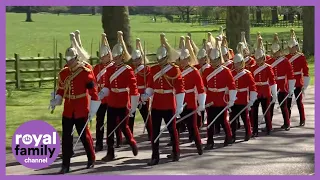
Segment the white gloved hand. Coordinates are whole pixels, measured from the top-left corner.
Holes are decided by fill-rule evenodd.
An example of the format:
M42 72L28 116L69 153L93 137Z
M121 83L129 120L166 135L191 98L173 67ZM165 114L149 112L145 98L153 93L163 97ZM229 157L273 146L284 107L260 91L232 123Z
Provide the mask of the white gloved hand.
M237 90L229 90L229 98L228 107L231 108L234 104L235 100L236 102L237 96L236 98L237 92Z
M201 112L205 110L205 108L206 94L204 93L200 94L198 94L198 98L196 99L198 99L198 103L199 105L197 109L197 112L199 116L201 116Z
M140 95L136 96L131 96L131 102L130 100L131 106L130 113L129 117L133 117L134 112L135 113L138 106L138 102L139 102Z
M303 94L305 94L305 91L308 87L310 83L310 77L304 76L303 81L304 79L304 85L302 89L303 90Z
M145 91L145 93L141 95L141 101L144 102L146 101L153 95L154 91L152 88L146 88Z
M275 84L271 86L271 89L272 99L271 103L275 103L277 99L277 84Z
M62 97L60 95L56 95L54 99L52 98L50 101L49 109L53 109L57 106L61 105L62 103Z
M293 98L292 97L294 93L295 85L296 81L294 78L293 80L289 80L288 82L289 90L289 98Z
M110 92L109 88L104 87L98 94L99 101L100 100L104 99L103 98L108 96Z
M175 95L176 99L176 111L175 113L177 118L180 118L180 115L183 111L184 107L183 105L184 101L185 93L179 93L181 94L177 94Z
M254 91L250 91L250 95L249 106L250 109L251 105L252 107L257 98L257 95L258 93Z
M88 119L91 121L96 114L100 106L101 102L102 101L98 101L92 100L90 102L90 108L88 116Z

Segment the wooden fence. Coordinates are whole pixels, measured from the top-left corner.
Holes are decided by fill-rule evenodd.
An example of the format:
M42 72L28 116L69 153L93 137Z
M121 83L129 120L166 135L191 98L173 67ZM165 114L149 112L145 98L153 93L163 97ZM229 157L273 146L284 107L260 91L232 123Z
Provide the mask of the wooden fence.
M54 80L54 73L56 74L63 68L65 61L64 57L60 52L56 60L57 70L55 71L54 66L53 66L49 68L45 68L42 66L49 62L52 63L55 61L55 58L51 57L21 57L17 54L14 55L14 58L6 58L7 69L6 70L6 74L14 74L14 79L6 79L6 83L7 85L14 84L16 89L20 89L22 84L34 83L38 83L40 88L44 82L49 82ZM26 68L21 66L21 63L35 63L36 61L37 65L36 68L30 68L32 69ZM97 56L89 59L91 65L96 65L99 61L99 60L98 56L99 52L97 52ZM267 52L270 52L271 47L271 43L267 42L265 42L265 48ZM32 78L24 78L26 79L21 78L21 74L33 74ZM287 42L283 40L281 42L282 49L286 49ZM10 63L14 63L14 64L13 68L9 69L8 68L8 64ZM51 73L52 71L52 75L44 77L42 73ZM147 54L148 58L150 59L156 55L154 54Z

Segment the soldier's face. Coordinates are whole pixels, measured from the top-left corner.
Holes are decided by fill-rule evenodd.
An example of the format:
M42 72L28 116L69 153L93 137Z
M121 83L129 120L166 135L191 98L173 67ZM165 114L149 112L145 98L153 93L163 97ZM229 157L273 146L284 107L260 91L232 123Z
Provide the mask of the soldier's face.
M281 55L281 51L278 51L273 53L273 57L279 57Z
M260 66L264 64L265 62L265 56L262 56L264 57L260 57L259 59L256 59L256 63Z
M114 57L114 61L117 65L118 64L122 63L123 60L122 55L121 55Z
M221 63L221 58L220 57L215 59L210 61L210 63L213 67L217 67L217 66L221 65L222 61Z
M229 60L229 58L228 53L224 55L223 54L223 59L228 60Z
M189 57L181 60L179 58L179 64L181 68L183 68L187 66L189 62L190 57L189 59Z
M132 62L134 66L139 66L142 62L142 58L136 58L138 59L134 59Z
M293 46L291 49L289 46L289 52L292 54L296 52L297 52L297 46Z
M204 57L198 60L200 65L203 65L207 63L207 59L208 58Z
M110 56L108 55L106 55L101 58L101 63L105 63L103 64L110 62L111 60Z
M236 71L239 71L243 69L244 67L244 61L239 62L235 63L234 62L234 67Z

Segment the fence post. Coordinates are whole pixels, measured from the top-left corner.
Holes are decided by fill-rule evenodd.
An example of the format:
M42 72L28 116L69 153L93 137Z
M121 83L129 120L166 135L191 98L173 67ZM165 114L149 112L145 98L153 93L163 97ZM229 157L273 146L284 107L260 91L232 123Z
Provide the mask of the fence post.
M284 40L282 38L281 42L281 46L283 47L281 47L283 51L284 47Z
M63 59L62 53L59 53L59 65L60 69L62 69L62 65Z
M39 69L38 76L39 80L41 77L41 70L40 72L41 64L41 60L38 60L38 71ZM39 81L39 89L41 87L42 83L43 82Z
M268 41L266 41L266 54L268 51Z
M20 79L20 58L18 54L14 54L15 60L15 71L17 72L15 72L16 88L19 89L21 88Z

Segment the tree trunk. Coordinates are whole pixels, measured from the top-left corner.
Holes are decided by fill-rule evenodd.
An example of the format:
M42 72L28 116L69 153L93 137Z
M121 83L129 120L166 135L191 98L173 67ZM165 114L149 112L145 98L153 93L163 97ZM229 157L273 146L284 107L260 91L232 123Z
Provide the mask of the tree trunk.
M96 7L94 6L92 6L92 15L96 15Z
M260 7L257 7L256 12L256 21L257 23L261 23L262 21L262 12Z
M187 16L187 23L190 23L190 12L191 14L190 8L187 8L186 14Z
M246 33L246 39L248 44L250 44L250 26L249 11L249 7L243 6L231 6L227 8L226 31L227 38L229 43L229 48L231 48L236 52L237 43L241 41L241 31L245 31Z
M31 11L31 6L29 6L27 7L26 18L26 22L33 22L31 16L32 12Z
M315 40L314 33L314 6L304 6L303 9L303 48L303 53L305 53L307 55L314 55L314 44Z
M274 24L278 23L279 19L278 18L278 13L276 5L274 8L273 6L271 12L272 10L272 24Z
M132 47L131 48L130 31L129 11L127 6L104 6L102 9L102 26L107 36L111 49L117 42L117 31L122 31L123 33L124 40L127 46L128 52L131 53Z

